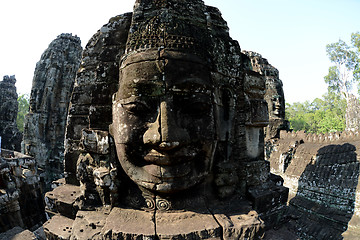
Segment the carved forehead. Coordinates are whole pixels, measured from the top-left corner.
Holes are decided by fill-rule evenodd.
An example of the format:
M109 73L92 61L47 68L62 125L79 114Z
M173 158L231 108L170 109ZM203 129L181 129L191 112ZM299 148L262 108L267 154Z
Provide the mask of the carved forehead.
M192 56L188 56L175 58L169 57L162 57L160 58L150 54L144 57L144 54L136 54L138 55L124 61L120 70L120 87L119 91L122 98L134 95L143 94L149 96L153 96L163 94L168 90L179 91L198 92L200 91L205 92L213 89L213 84L210 77L210 72L206 65L197 61L191 61Z
M129 54L124 55L124 56L121 61L120 69L124 68L128 65L135 63L147 61L164 60L177 60L187 62L191 62L204 65L208 65L206 61L202 59L197 55L181 51L169 50L164 48L160 48L157 50L149 50L141 52L133 52Z

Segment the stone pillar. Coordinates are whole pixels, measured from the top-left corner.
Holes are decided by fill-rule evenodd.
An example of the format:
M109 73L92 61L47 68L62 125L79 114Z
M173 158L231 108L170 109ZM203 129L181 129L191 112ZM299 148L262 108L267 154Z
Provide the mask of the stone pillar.
M19 131L16 122L18 110L18 104L17 100L18 96L17 94L15 85L16 81L15 76L4 76L2 81L0 81L0 135L2 139L1 142L1 147L5 149L14 150L20 151L21 147L21 141L22 135Z
M64 143L65 129L68 107L76 75L80 62L82 50L80 39L76 36L69 34L61 34L52 42L42 55L40 60L36 65L30 99L30 110L25 119L24 134L24 152L29 155L34 157L43 171L40 176L44 179L46 187L49 188L51 182L63 176Z
M349 131L355 131L360 129L360 103L358 99L352 94L351 93L347 102L346 115L345 114L346 122L346 130Z

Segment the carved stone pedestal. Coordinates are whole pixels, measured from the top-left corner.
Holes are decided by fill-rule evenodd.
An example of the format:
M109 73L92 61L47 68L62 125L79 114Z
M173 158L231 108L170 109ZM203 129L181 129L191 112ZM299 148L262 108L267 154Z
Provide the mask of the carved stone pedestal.
M234 214L232 215L204 213L190 212L191 211L167 213L169 212L158 213L132 209L114 208L109 214L106 210L96 211L79 211L75 220L60 215L56 215L43 225L47 238L56 240L59 239L144 239L153 240L158 239L162 240L169 239L206 239L219 240L223 239L227 240L234 239L260 239L263 235L263 224L255 211L251 211L247 214Z
M204 202L205 206L201 206L197 209L189 210L173 210L165 211L155 210L149 211L125 208L126 207L103 207L99 209L91 211L78 210L76 216L73 220L69 214L67 218L63 213L74 211L74 207L75 200L71 203L64 205L66 209L61 209L62 214L56 214L44 224L44 230L48 239L144 239L152 240L179 239L219 239L229 240L234 239L261 239L264 234L264 223L259 217L256 211L251 210L249 202L234 198L225 204ZM46 195L52 196L51 203L58 203L64 202L63 196L58 193L72 189L76 192L75 186L69 185L64 185Z

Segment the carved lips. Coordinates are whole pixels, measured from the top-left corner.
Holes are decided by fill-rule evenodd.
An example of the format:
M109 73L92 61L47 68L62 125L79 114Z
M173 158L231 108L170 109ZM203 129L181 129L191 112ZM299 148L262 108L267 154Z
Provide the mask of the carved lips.
M189 147L184 147L173 153L172 154L160 152L154 149L150 150L150 151L144 158L145 161L150 164L144 166L144 170L150 174L156 177L160 178L164 180L169 179L183 177L189 174L192 170L192 161L197 154L196 150Z

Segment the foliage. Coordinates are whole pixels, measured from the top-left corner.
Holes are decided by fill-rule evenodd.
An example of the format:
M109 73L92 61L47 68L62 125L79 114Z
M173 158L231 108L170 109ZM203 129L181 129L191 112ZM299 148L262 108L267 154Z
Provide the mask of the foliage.
M29 95L27 94L23 94L19 96L17 100L18 102L18 108L17 121L17 125L20 132L23 132L24 130L24 122L25 116L29 111Z
M356 32L358 33L352 33L351 38L351 42L354 47L357 48L358 58L358 64L353 73L355 79L360 79L360 46L360 32ZM360 84L358 80L358 87L357 85L358 91L359 96L360 94Z
M360 60L359 56L360 48L360 32L356 33L353 33L351 37L351 45L349 45L345 42L341 40L335 43L329 44L326 47L326 51L329 58L331 62L335 64L329 68L328 76L327 74L324 79L328 86L328 91L331 92L344 95L345 98L348 99L352 89L354 85L359 84L360 80Z
M328 73L324 78L325 82L328 86L328 92L320 99L318 98L311 102L307 101L303 103L298 102L293 104L286 104L286 117L290 123L290 127L296 131L305 130L306 132L319 133L323 133L335 131L343 131L346 126L345 115L347 102L352 92L353 87L357 87L360 95L360 32L351 34L351 44L349 45L345 42L341 40L335 43L329 44L326 47L326 51L329 58L334 65L330 67Z
M313 102L306 101L302 103L297 102L292 104L286 104L286 117L290 123L290 127L295 131L305 130L306 132L317 133L323 133L337 131L343 131L345 128L345 118L346 100L333 93L329 92L322 97L322 99L316 98Z

